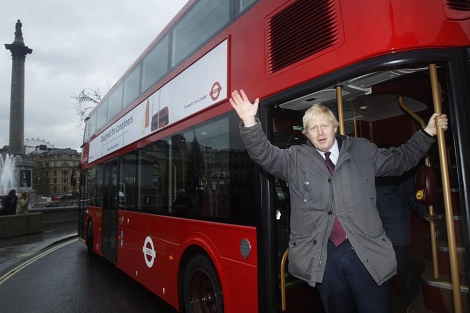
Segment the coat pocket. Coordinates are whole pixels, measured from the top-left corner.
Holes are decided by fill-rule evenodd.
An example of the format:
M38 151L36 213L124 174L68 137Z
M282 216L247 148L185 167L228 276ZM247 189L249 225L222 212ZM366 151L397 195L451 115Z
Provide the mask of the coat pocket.
M305 281L310 281L312 273L312 267L314 263L315 259L315 255L314 250L317 245L317 241L313 239L313 234L300 235L302 234L291 234L289 244L289 261L288 268L290 273L294 276Z
M383 231L382 230L382 234L374 237L364 238L362 242L367 242L367 249L365 254L367 259L367 263L371 266L371 270L369 270L374 280L380 285L386 280L390 278L396 274L397 268L396 256L392 244Z

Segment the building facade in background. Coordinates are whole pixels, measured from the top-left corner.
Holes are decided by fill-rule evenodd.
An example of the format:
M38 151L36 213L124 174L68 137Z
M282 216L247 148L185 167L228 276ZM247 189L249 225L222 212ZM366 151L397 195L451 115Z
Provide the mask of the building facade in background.
M78 166L80 158L80 153L73 149L68 148L62 149L55 148L57 149L44 150L38 149L30 153L32 160L35 164L33 175L33 188L37 193L39 195L51 197L75 193L79 188L79 183L77 180L77 185L73 187L70 184L70 180L72 172L74 166Z

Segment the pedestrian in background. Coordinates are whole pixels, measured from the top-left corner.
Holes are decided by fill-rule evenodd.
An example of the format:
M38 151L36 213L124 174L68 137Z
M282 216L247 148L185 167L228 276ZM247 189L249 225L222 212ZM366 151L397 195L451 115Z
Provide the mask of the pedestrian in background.
M17 190L13 189L9 191L8 195L4 198L2 202L2 206L1 215L14 215L16 211L16 207L18 198L16 195L16 191Z
M173 203L173 208L176 213L185 215L190 213L191 208L191 198L185 194L185 189L178 189L178 194L174 202Z
M29 198L29 193L27 192L23 192L20 197L17 204L16 214L28 214Z
M416 191L414 187L414 178L415 170L413 169L400 176L384 177L376 177L377 207L387 236L391 241L396 254L398 270L397 269L401 292L407 306L409 306L418 294L420 287L419 277L416 271L411 251L410 240L411 236L410 219L410 209L422 219L427 221L434 222L437 217L429 214L429 208L416 200Z
M294 276L305 281L312 286L317 286L326 313L358 312L363 313L392 313L390 280L396 273L397 266L394 249L385 234L375 202L375 176L400 175L418 164L432 144L437 131L437 124L443 129L447 129L447 115L433 114L426 128L415 133L408 142L397 148L381 149L364 138L354 138L336 134L339 124L333 113L326 106L315 104L307 110L303 118L303 132L308 139L305 144L292 146L288 149L281 149L272 145L267 139L256 116L260 99L251 103L243 90L233 92L230 102L241 119L240 132L248 153L253 160L269 173L289 183L290 190L291 216L289 252L289 272Z

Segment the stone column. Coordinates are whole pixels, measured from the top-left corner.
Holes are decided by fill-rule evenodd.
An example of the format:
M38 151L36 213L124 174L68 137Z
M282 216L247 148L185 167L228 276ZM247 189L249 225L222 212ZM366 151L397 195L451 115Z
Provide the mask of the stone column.
M22 25L19 19L16 24L15 38L13 44L5 44L5 48L11 51L12 57L12 68L11 91L10 120L9 147L9 154L24 155L24 88L25 66L25 62L26 54L31 54L33 50L26 46L25 46L21 29Z

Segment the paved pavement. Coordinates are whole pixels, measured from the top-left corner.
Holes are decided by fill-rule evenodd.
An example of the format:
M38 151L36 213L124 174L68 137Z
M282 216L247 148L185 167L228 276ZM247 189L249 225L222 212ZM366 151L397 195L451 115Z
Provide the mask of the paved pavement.
M43 228L41 233L0 239L0 277L3 272L11 269L20 262L26 259L32 255L52 245L57 242L76 237L78 229L78 222L67 222L65 223L57 223L43 224Z

